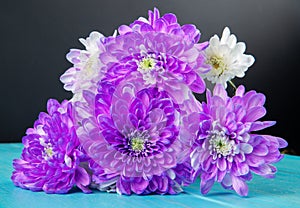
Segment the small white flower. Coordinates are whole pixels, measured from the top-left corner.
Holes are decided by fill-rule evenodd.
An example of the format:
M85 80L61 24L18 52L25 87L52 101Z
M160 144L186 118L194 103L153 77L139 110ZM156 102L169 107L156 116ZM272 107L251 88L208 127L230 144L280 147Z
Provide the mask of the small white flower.
M246 50L246 46L244 42L237 42L237 38L234 34L230 34L230 31L228 27L225 27L221 39L216 35L211 38L209 42L209 46L204 52L207 59L207 64L211 65L211 69L208 73L201 75L208 80L213 83L218 83L222 84L226 89L227 85L227 82L230 81L235 77L241 78L245 76L245 73L250 66L254 63L254 57L251 55L244 54L245 50Z
M82 91L88 89L93 91L96 86L95 84L102 74L100 69L102 65L99 56L100 52L105 50L103 43L104 37L100 32L92 31L87 39L80 38L79 41L85 46L85 50L75 49L71 49L67 55L67 59L75 65L66 71L59 79L64 83L64 88L69 91L72 91L74 95L72 100L76 99L77 95L80 95Z

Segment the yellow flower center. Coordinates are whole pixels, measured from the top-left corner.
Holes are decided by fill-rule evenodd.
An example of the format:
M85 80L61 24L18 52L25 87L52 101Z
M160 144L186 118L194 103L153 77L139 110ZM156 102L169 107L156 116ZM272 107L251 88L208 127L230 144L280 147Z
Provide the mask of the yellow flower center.
M145 72L152 71L150 70L154 69L155 65L155 60L153 58L147 57L145 58L143 58L138 64L139 69L140 69Z
M131 139L131 146L132 150L136 151L138 152L143 150L144 148L144 140L138 137L135 137Z
M227 67L222 57L213 56L208 59L207 63L212 66L214 70L218 75L222 75L224 71L225 71Z
M49 157L52 157L54 155L53 148L52 147L48 147L44 149L45 154Z

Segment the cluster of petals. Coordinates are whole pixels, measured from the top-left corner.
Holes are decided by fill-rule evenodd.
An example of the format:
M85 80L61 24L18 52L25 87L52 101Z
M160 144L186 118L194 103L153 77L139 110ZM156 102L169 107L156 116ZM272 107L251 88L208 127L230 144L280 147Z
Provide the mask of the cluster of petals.
M79 187L84 193L89 193L88 185L90 184L90 177L86 170L79 165L88 159L80 147L80 144L76 134L75 128L73 124L72 111L72 106L68 101L64 101L60 104L56 99L50 99L47 104L48 113L41 112L38 119L34 124L34 127L27 130L26 134L23 138L24 147L20 159L14 159L13 164L14 170L11 178L15 185L27 189L34 191L43 191L47 193L66 193L75 186Z
M272 165L284 157L278 150L287 146L287 142L283 139L275 136L257 134L256 131L264 129L275 124L275 121L259 121L266 113L266 109L264 108L265 96L252 90L245 93L245 89L242 85L238 87L235 94L232 98L228 96L223 86L219 84L214 87L213 96L208 90L207 95L207 103L203 102L200 114L194 114L190 115L196 123L191 125L190 130L195 131L193 149L191 153L191 165L194 170L194 177L200 175L201 181L201 192L204 194L208 193L214 182L220 182L225 189L233 189L240 195L244 196L248 194L248 188L246 182L252 179L252 172L267 178L273 177L276 172L276 167Z

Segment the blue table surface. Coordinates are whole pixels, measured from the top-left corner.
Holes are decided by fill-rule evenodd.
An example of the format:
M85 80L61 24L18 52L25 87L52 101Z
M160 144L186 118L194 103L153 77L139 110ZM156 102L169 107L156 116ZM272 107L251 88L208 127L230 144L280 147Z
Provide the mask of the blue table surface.
M14 186L10 179L12 171L12 159L19 158L23 147L22 143L9 143L0 145L0 208L16 208L20 207L25 208L29 207L34 208L53 207L57 208L61 207L66 208L71 207L73 208L78 207L82 208L87 207L132 207L136 208L157 207L199 207L241 207L243 208L252 207L250 208L259 207L265 208L270 207L300 207L300 156L285 155L284 159L275 164L278 169L275 179L266 179L256 175L249 183L249 195L246 197L240 197L232 191L223 189L219 184L215 184L209 194L204 196L199 191L199 180L190 186L184 188L184 192L178 195L153 195L143 196L133 195L129 196L119 195L115 193L110 193L95 191L91 194L85 194L75 191L71 193L62 195L54 194L47 194L43 192L33 192L19 188Z

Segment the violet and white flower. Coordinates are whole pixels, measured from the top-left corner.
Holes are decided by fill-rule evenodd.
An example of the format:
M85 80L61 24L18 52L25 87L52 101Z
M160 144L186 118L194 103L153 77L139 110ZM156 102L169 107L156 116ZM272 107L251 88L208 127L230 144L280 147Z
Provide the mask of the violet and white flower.
M206 48L205 53L204 51L207 61L205 62L213 68L209 72L201 75L204 79L205 78L211 82L221 84L226 88L227 86L227 82L232 80L235 77L241 78L245 76L245 73L248 69L254 62L254 57L251 55L244 54L245 50L246 50L246 46L244 42L237 42L237 38L234 34L230 34L230 31L228 27L225 27L221 39L216 35L211 38L209 42L209 47Z
M60 77L61 82L64 83L64 90L70 91L74 94L73 101L80 100L82 91L87 90L96 91L97 87L96 84L102 77L104 72L101 70L102 64L99 58L99 54L105 50L104 41L105 43L105 38L102 34L98 33L100 32L92 31L87 39L80 38L79 41L85 46L85 50L73 49L67 54L67 58L74 66L70 68Z
M34 124L34 127L27 130L23 140L24 147L20 159L14 159L13 164L14 170L11 178L15 185L25 189L29 189L33 191L43 191L47 193L66 193L76 185L78 187L85 193L89 193L90 191L87 187L90 183L90 177L86 170L82 167L80 163L87 160L86 156L80 147L80 144L73 125L72 108L71 104L67 101L63 101L60 105L55 99L50 99L47 104L48 113L41 112L38 119Z
M180 26L177 22L175 14L167 14L160 18L158 9L154 9L154 12L149 11L149 20L141 18L133 23L129 26L122 25L119 29L120 35L113 39L113 38L105 44L106 50L100 54L100 59L104 66L103 71L107 72L104 78L105 81L110 81L121 80L130 74L136 72L144 81L145 86L155 86L162 89L172 88L175 80L179 83L183 83L189 86L190 90L197 93L203 93L205 90L205 83L199 74L205 73L210 70L209 66L205 64L205 58L202 52L207 47L208 43L197 43L200 37L200 31L193 25L188 25Z
M93 160L90 166L94 173L93 178L93 183L97 184L100 190L116 191L120 194L129 194L133 193L140 194L156 193L163 194L174 194L182 191L181 186L189 183L191 177L185 177L191 174L191 170L186 163L189 153L187 145L179 139L181 127L181 112L179 106L166 91L160 90L156 87L145 87L142 78L138 79L134 76L127 76L127 78L117 84L113 82L105 81L101 82L96 97L89 91L85 91L83 96L90 107L82 109L89 117L83 118L77 131L81 142L86 152ZM88 112L88 109L93 111Z
M222 85L218 84L214 89L213 96L208 90L207 95L207 103L202 103L202 112L199 114L195 113L190 115L189 123L190 129L196 132L193 148L191 154L191 164L195 172L195 177L200 174L201 180L201 193L207 194L215 182L220 182L225 189L233 189L240 195L244 196L248 194L248 188L246 182L252 179L252 173L254 173L270 179L276 172L276 168L272 164L277 162L284 157L280 153L279 149L287 146L287 142L283 139L275 136L257 134L256 131L264 129L275 124L275 121L259 121L266 113L266 109L264 108L265 98L263 94L253 91L245 92L243 85L237 88L235 96L230 99ZM194 129L198 123L198 131Z

